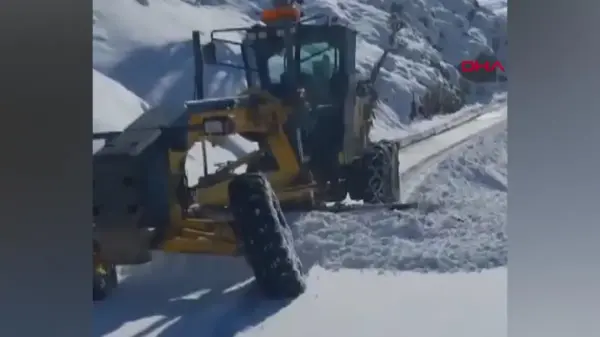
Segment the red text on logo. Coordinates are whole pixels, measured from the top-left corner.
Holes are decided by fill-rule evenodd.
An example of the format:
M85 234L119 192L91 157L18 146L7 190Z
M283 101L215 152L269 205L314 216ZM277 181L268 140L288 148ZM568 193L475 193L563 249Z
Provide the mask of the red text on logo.
M505 70L503 66L500 61L496 61L492 63L488 61L481 63L475 60L466 60L461 62L460 67L461 65L461 71L467 73L472 72L476 72L482 70L489 72L493 72L497 69L500 69L503 73Z

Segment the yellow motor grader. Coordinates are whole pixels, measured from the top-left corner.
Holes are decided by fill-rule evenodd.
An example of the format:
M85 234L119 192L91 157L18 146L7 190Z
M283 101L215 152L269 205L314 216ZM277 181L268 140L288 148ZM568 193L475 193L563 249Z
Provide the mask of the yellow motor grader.
M316 210L344 211L350 208L339 203L348 195L354 200L364 200L364 207L410 208L416 205L399 203L398 146L393 142L370 142L368 136L377 99L373 84L378 68L367 78L359 79L355 71L356 32L326 16L304 17L295 3L287 3L264 11L262 22L250 27L212 31L208 44L201 45L199 31L192 34L195 65L195 96L179 111L149 110L121 132L94 134L94 139L104 139L106 145L93 156L94 301L104 299L116 285L115 266L147 263L153 251L243 256L254 272L257 285L270 298L294 298L305 290L302 266L294 248L292 233L281 210ZM195 182L188 182L185 166L189 150L194 144L217 140L235 133L257 144L258 149L210 173L207 169L206 151L203 151L205 173ZM248 89L234 97L204 98L203 78L205 65L219 65L242 69L245 73ZM238 65L217 60L218 45L229 45L241 48L242 64ZM241 42L218 38L219 33L241 32ZM234 172L244 166L244 173Z

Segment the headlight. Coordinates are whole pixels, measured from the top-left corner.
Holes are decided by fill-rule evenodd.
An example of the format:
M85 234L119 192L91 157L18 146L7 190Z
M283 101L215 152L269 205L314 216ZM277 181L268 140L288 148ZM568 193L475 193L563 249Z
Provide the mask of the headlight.
M204 132L208 134L223 134L225 130L225 128L223 122L219 120L208 120L204 122Z

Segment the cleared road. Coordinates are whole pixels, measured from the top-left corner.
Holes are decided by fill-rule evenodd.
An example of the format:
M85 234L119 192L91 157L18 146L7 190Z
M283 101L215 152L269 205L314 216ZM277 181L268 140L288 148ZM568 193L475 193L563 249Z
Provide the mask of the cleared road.
M400 164L399 169L401 175L408 173L421 164L438 155L471 138L476 135L502 123L506 121L507 116L506 105L503 105L496 110L490 111L475 119L460 126L418 143L402 148L399 153L399 160Z

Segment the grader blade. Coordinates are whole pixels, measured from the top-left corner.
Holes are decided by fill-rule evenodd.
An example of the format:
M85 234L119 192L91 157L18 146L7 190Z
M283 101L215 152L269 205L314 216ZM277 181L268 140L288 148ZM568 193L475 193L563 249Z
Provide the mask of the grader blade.
M313 210L323 211L336 213L369 210L385 209L390 210L398 210L398 211L414 209L421 209L427 212L432 211L438 207L435 205L416 202L403 203L399 202L397 203L375 204L336 204L329 206L322 206L314 208Z

